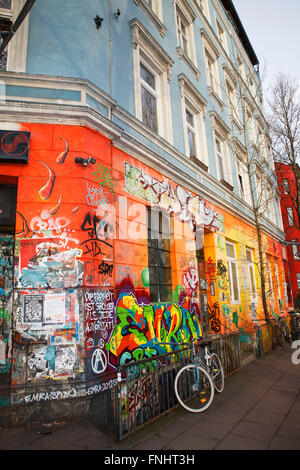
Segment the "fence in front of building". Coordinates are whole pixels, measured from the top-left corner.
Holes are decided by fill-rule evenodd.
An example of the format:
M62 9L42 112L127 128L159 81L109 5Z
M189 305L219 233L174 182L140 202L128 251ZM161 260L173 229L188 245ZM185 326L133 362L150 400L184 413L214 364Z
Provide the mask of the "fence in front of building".
M91 421L97 428L114 435L117 440L121 440L138 429L162 416L178 406L174 390L174 383L177 372L186 364L190 362L191 354L191 348L185 348L180 350L123 366L120 370L120 380L115 387L89 398L89 412ZM208 343L209 350L217 353L223 363L225 376L229 376L241 367L241 332L228 334L214 339ZM254 346L253 353L255 353L256 340L249 342ZM247 333L250 338L252 331Z

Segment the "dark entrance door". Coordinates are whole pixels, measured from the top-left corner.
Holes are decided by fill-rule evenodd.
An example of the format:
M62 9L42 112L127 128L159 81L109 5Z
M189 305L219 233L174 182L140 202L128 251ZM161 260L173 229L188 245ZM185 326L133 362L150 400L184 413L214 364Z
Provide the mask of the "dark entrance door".
M9 405L10 401L9 394L9 390L11 371L12 335L12 316L13 294L13 279L14 267L13 263L14 243L14 239L16 212L16 207L17 189L16 185L0 184L0 410Z

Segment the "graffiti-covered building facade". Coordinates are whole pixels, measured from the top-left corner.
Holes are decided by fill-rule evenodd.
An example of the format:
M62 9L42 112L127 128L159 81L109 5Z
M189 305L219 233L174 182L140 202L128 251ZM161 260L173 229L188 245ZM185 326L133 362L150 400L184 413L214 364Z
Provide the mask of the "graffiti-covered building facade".
M232 2L215 0L178 0L174 2L135 0L118 1L40 0L32 5L1 57L0 90L0 186L1 198L0 217L1 281L0 354L1 406L57 401L97 393L115 385L120 365L165 353L180 343L197 338L244 330L256 320L264 320L260 290L257 232L253 214L253 201L259 200L259 181L266 174L272 194L262 221L263 250L268 270L270 312L275 314L287 310L282 245L283 236L279 198L272 179L273 161L268 144L267 125L263 113L258 61ZM9 28L27 1L0 1L0 20ZM254 148L257 156L250 166L255 169L249 179L247 157ZM248 120L242 120L246 109Z

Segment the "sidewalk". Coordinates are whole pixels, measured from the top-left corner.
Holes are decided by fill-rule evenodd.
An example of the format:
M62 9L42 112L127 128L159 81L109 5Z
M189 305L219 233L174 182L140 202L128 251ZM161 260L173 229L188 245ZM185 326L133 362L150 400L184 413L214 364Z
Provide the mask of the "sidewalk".
M225 381L224 393L216 395L213 403L207 411L199 414L193 414L179 408L142 429L118 443L115 442L87 422L78 422L70 424L19 430L0 429L0 450L141 450L264 450L300 450L300 365L293 365L291 359L293 349L288 345L283 348L278 347L260 359L252 362Z

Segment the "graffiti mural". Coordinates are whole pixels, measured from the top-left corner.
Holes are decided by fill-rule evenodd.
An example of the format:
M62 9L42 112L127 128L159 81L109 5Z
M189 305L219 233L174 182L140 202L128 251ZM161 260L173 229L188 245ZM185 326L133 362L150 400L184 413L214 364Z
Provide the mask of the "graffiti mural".
M194 195L179 185L175 186L167 180L159 181L135 167L125 163L125 183L126 189L129 193L139 197L153 204L157 204L161 208L174 215L182 222L187 223L192 231L195 231L196 226L205 226L217 230L223 230L223 220L221 215L212 207L208 207L207 203L200 197Z
M122 293L117 301L116 314L117 322L106 347L110 352L110 359L112 364L119 365L132 361L163 354L177 348L179 343L191 341L192 339L199 338L202 334L199 316L192 308L190 299L187 296L181 305L175 304L158 304L140 305L133 294ZM165 342L173 345L166 345L158 344Z

